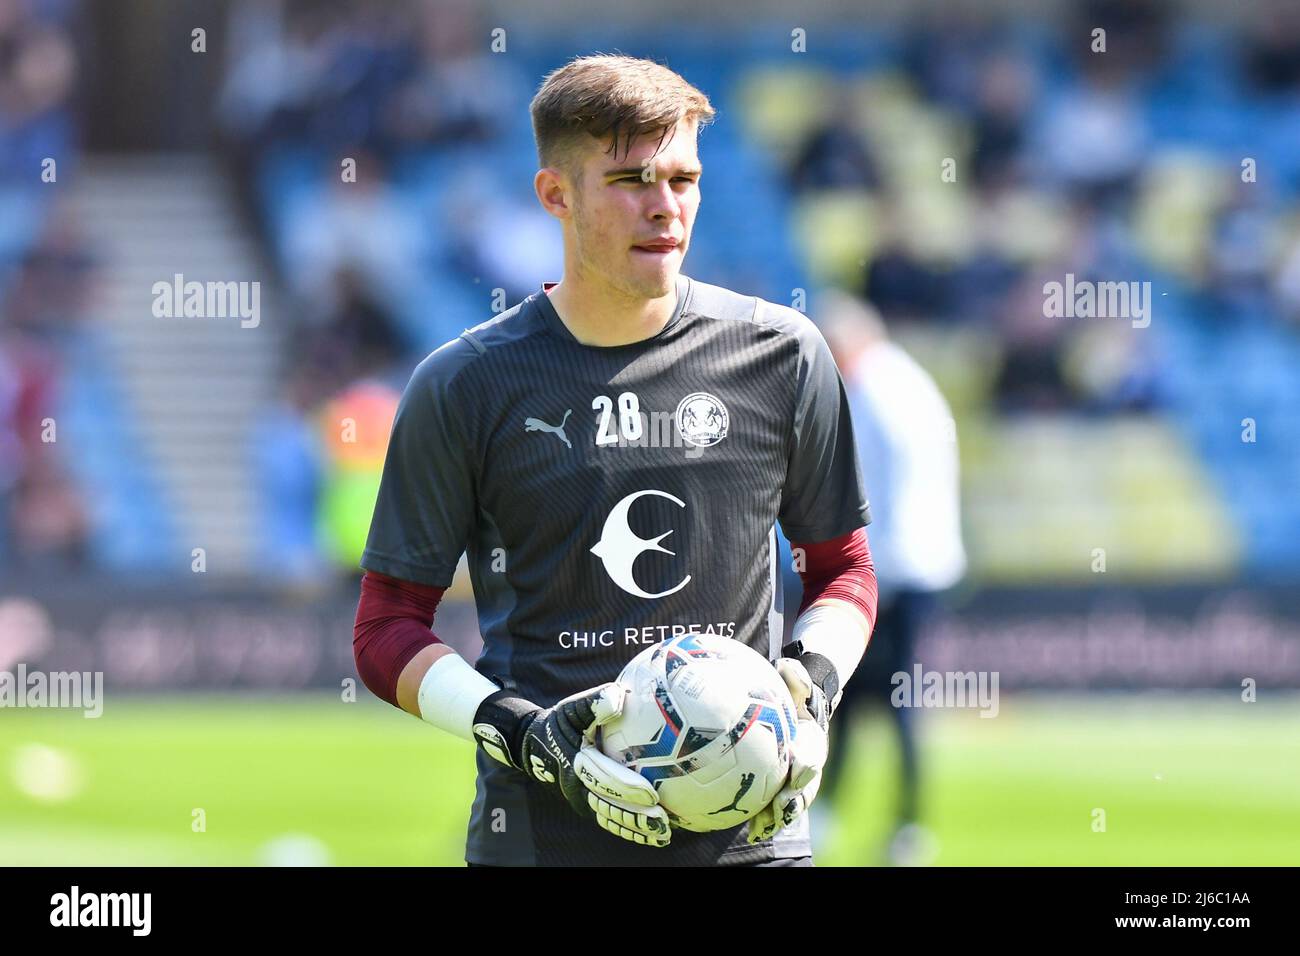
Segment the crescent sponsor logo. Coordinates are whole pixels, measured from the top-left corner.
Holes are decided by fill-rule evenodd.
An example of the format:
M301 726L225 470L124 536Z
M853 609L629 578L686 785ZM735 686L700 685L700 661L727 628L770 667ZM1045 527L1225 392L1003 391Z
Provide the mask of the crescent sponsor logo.
M629 494L615 505L603 525L600 540L589 550L600 559L608 575L621 588L629 593L642 598L660 598L675 593L692 579L688 573L677 585L667 590L656 593L647 592L637 584L632 571L636 559L645 551L655 551L671 555L676 554L659 543L674 532L670 529L650 539L641 538L632 531L628 522L628 514L632 504L642 496L653 495L665 498L684 508L685 504L682 500L664 491L649 489Z

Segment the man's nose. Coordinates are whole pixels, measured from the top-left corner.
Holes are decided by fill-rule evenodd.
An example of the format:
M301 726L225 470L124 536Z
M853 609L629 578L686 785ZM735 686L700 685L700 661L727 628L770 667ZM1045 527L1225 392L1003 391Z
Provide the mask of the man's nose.
M677 218L680 214L680 204L671 184L671 180L659 180L651 185L650 191L653 197L650 207L650 212L653 218L658 219L667 218L671 220Z

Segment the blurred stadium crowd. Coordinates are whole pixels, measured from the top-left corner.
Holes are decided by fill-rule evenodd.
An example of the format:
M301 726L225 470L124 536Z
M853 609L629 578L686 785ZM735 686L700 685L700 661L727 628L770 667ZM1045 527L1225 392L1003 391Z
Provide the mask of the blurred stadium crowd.
M92 261L66 206L39 185L44 158L57 156L61 174L70 176L76 164L77 121L71 102L79 62L72 36L73 5L63 2L24 3L19 0L0 0L0 567L18 564L38 568L75 566L94 559L88 548L93 520L93 489L77 487L56 445L42 439L64 372L69 335L85 317Z
M787 304L801 288L817 321L817 290L834 285L866 299L945 391L958 424L972 572L978 580L1022 582L1086 575L1093 546L1107 544L1122 578L1293 576L1300 568L1300 35L1300 6L1265 2L1240 24L1209 23L1156 0L1084 3L1062 20L924 15L867 29L809 30L806 55L790 53L790 24L755 23L721 46L708 30L620 31L617 21L578 24L564 37L505 32L506 52L492 52L494 17L472 3L295 3L236 3L215 117L221 144L287 292L281 402L248 438L265 511L258 574L308 578L331 566L353 573L368 522L384 443L340 440L338 422L352 417L363 435L385 434L409 371L428 351L561 275L559 234L530 193L536 160L526 106L543 74L577 53L614 50L661 59L709 94L721 116L701 137L703 203L686 274ZM55 445L41 443L38 409L56 406L66 329L88 319L93 262L66 211L31 186L43 156L76 157L68 3L0 2L0 270L0 484L4 513L0 561L22 566L51 561L111 566L112 521L97 513L94 486L72 481ZM1080 280L1152 283L1148 328L1120 318L1064 319L1044 316L1044 283ZM1092 51L1096 26L1105 27L1105 53Z

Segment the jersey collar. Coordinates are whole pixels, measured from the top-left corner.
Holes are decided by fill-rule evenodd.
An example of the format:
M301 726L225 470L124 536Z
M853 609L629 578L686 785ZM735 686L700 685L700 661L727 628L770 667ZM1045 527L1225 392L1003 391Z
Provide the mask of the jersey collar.
M680 272L676 278L677 301L673 314L663 328L656 335L638 342L615 346L583 346L597 350L627 348L642 346L655 342L661 338L679 323L690 295L692 280ZM541 314L544 324L563 339L581 345L564 324L551 302L548 294L560 281L543 281L539 292L534 294L535 303Z

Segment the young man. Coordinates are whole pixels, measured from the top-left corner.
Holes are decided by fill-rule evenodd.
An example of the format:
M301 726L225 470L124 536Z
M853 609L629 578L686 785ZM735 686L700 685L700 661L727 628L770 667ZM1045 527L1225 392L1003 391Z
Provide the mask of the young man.
M827 722L870 637L877 591L863 526L869 519L843 386L828 348L814 325L799 312L689 279L680 273L700 200L696 133L715 116L706 97L664 66L619 55L576 59L548 76L530 106L541 167L533 182L540 203L563 224L564 278L436 350L416 368L397 411L367 546L354 642L358 670L373 693L445 730L478 742L478 778L465 859L477 865L812 865L806 810L817 791L827 748ZM591 743L595 728L619 714L627 690L613 682L626 662L651 643L690 631L731 636L773 659L800 707L790 779L778 797L746 825L708 834L672 830L650 782L600 753ZM437 604L466 548L485 650L473 667L429 632ZM806 592L791 644L784 648L774 523L779 520L801 563Z

